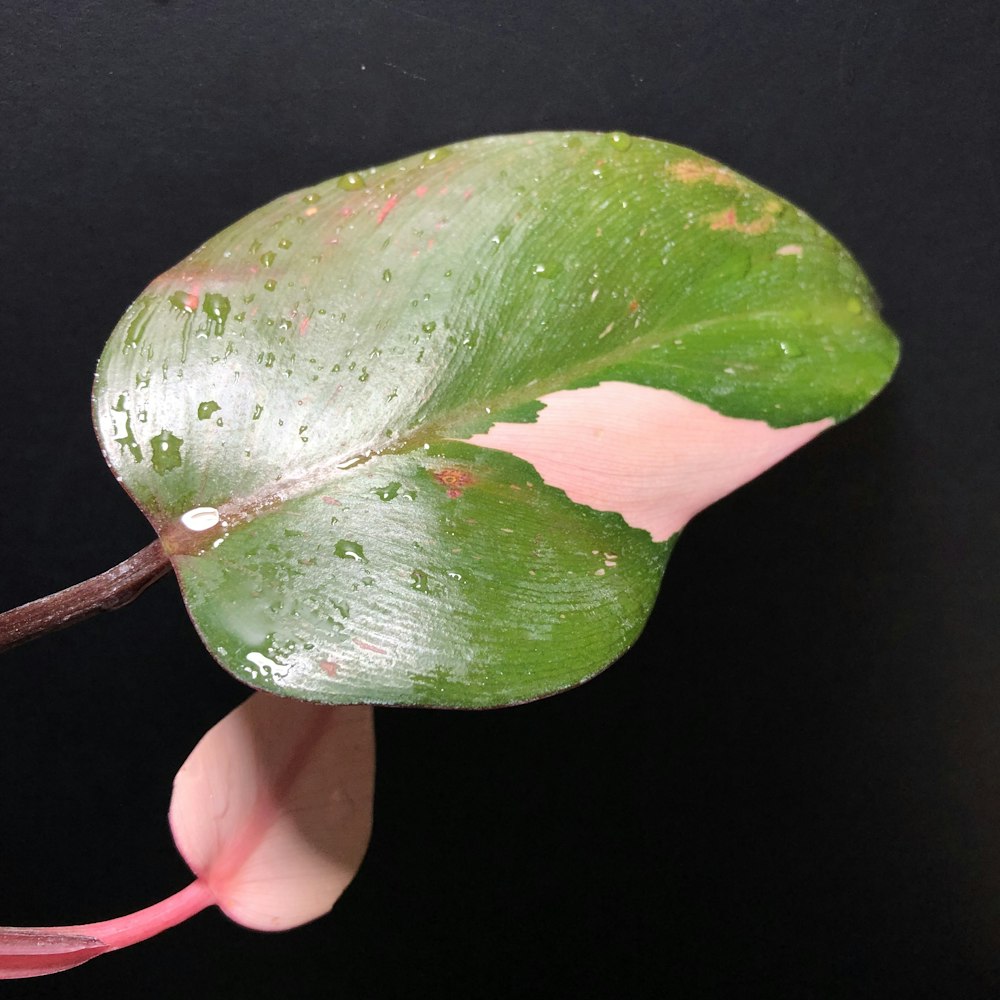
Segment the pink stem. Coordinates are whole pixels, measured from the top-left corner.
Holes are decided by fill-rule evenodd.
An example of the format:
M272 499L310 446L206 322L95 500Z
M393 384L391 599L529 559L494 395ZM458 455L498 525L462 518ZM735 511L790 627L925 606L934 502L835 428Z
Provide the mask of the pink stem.
M215 897L211 890L199 879L178 892L157 903L128 915L100 922L51 928L46 929L50 933L78 935L98 939L106 945L108 951L120 949L147 939L184 921L215 902Z
M187 919L216 901L214 895L204 883L198 880L181 891L156 904L123 917L95 923L46 928L0 927L0 979L25 978L50 974L75 967L101 954L142 941Z

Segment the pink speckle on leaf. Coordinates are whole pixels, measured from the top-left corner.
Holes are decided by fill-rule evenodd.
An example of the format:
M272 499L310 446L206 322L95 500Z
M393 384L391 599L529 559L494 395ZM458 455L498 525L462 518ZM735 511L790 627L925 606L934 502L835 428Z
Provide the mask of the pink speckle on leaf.
M387 651L385 649L362 640L355 638L353 640L354 645L363 650L382 655L385 655Z
M399 196L393 193L379 211L377 218L377 225L381 225L385 219L392 211L396 206L399 200Z

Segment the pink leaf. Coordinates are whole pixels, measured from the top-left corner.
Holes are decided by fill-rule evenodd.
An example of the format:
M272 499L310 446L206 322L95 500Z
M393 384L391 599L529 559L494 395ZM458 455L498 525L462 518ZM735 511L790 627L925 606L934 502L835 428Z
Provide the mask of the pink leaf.
M224 912L240 924L259 930L281 930L302 924L327 912L357 872L370 836L374 782L374 741L372 711L369 706L323 706L257 693L204 735L176 776L169 820L178 850Z
M325 707L256 693L203 736L176 777L169 818L178 848L198 877L191 885L154 905L121 917L94 923L53 927L0 927L0 979L28 978L68 970L96 956L137 943L178 924L214 903L240 924L263 930L285 929L310 920L328 911L359 868L370 835L374 781L374 741L372 711L368 706Z

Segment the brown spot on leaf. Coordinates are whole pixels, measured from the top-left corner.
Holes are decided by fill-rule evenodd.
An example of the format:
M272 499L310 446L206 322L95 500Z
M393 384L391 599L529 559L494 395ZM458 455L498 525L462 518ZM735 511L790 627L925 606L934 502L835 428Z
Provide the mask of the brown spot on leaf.
M752 236L761 235L769 231L774 224L781 209L781 203L771 200L765 204L761 215L747 222L740 221L735 205L719 212L708 215L706 220L712 230L721 231L733 231Z
M744 181L725 167L709 161L705 162L690 159L677 162L668 168L668 173L677 180L684 184L707 182L722 187L742 189L746 186Z
M446 495L450 498L455 499L461 496L465 488L475 483L475 478L465 470L449 467L432 473L433 478L440 484L446 488Z
M331 678L335 677L339 668L339 664L334 661L328 660L324 660L319 663L321 668Z

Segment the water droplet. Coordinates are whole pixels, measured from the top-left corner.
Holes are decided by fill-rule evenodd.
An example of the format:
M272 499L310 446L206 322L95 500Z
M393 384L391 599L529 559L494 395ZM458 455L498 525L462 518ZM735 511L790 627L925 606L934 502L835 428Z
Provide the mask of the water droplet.
M172 307L183 312L192 313L196 310L199 302L198 296L178 289L167 298Z
M451 571L446 574L451 579L457 581L461 581L462 577L460 573Z
M270 268L274 263L276 256L275 251L268 251L260 256L260 263L266 268Z
M124 449L128 450L134 461L138 463L142 461L142 453L131 427L131 417L126 406L126 398L123 393L112 408L114 412L125 414L124 426L120 427L116 419L114 430L121 431L120 435L113 439Z
M779 344L781 350L784 355L791 358L801 357L804 354L802 348L797 344L785 341L781 341Z
M265 282L264 286L265 290L271 292L275 290L277 284L274 279L270 279Z
M626 133L618 132L613 132L608 135L608 139L613 148L620 151L624 151L630 148L632 141L632 137Z
M436 321L427 321L421 325L421 330L425 333L433 333L436 329Z
M139 311L128 327L123 347L135 349L141 341L150 318L148 314L153 300L152 296L145 296L139 300Z
M251 663L263 670L280 669L280 665L277 662L263 654L255 651L247 654L246 659Z
M303 202L307 204L313 204L319 201L322 197L319 193L315 192L310 193L305 195L302 199Z
M201 532L212 528L220 523L220 515L218 510L213 507L204 506L193 508L184 513L180 518L182 525L192 531Z
M365 462L368 456L361 454L357 454L337 464L335 468L346 471Z
M512 231L512 225L506 224L499 227L491 238L490 241L495 251L508 239Z
M361 373L358 377L358 381L364 383L369 379L370 375L366 367L362 367Z
M204 420L210 419L213 414L221 409L220 405L213 400L201 402L198 406L197 410L198 420Z
M427 573L419 569L413 569L411 575L411 588L422 593L430 593L430 588L429 579Z
M557 263L536 263L532 269L532 273L541 278L550 280L558 276L562 270L562 266Z
M221 335L226 321L230 312L231 307L229 299L220 293L208 293L205 297L202 309L213 324L217 324L216 334Z
M289 249L292 245L292 241L286 238L282 238L277 244L280 249Z
M150 440L152 452L151 459L154 470L161 475L180 466L182 462L180 451L183 440L176 436L168 430L161 428L161 432Z
M427 165L439 162L447 158L452 154L452 150L448 147L443 147L429 151L423 155L423 163Z
M264 408L262 404L256 404L253 411L252 418L254 420L258 420L262 413Z
M377 488L373 490L380 499L384 501L391 501L397 496L401 488L401 483L397 482L391 482L385 486Z
M338 557L344 559L349 559L363 562L367 561L364 554L363 548L360 543L345 539L338 540L334 547L334 554Z
M382 273L382 277L383 281L387 283L392 281L392 273L390 269L386 268Z
M338 179L337 184L338 188L347 191L357 190L365 187L366 185L363 177L356 173L352 172L344 175Z

